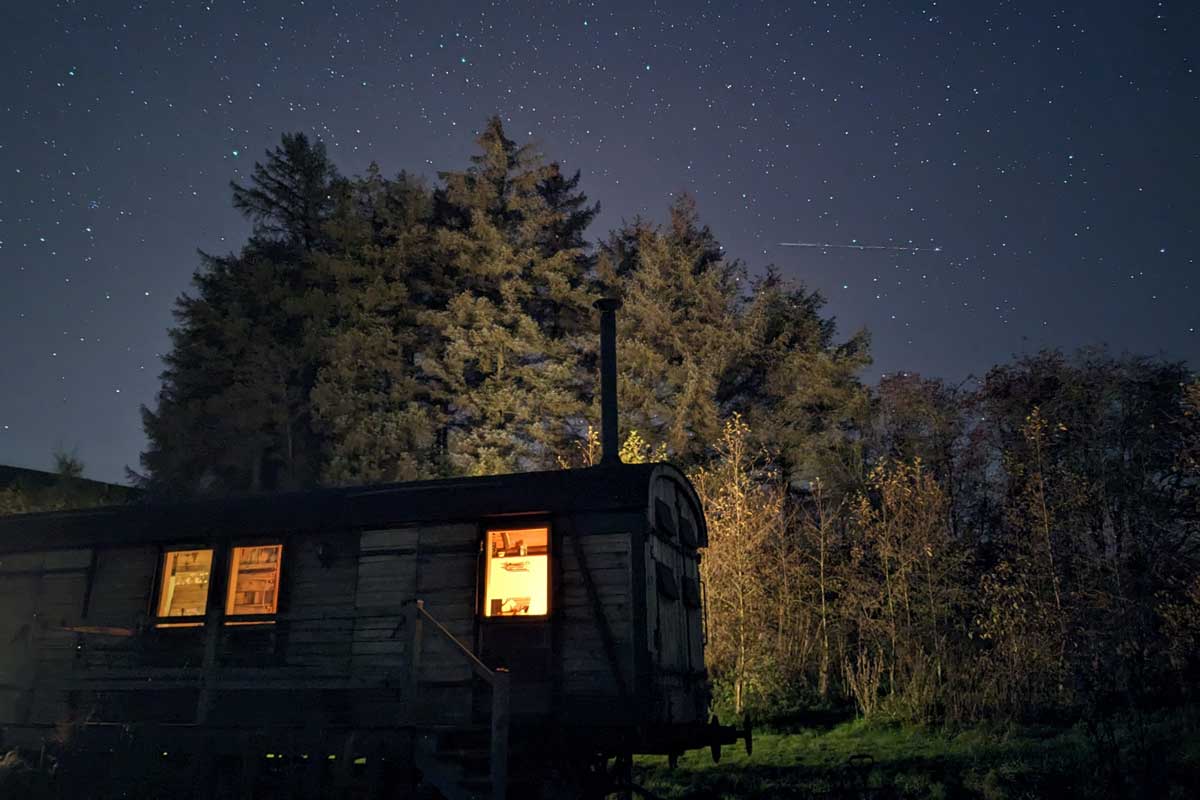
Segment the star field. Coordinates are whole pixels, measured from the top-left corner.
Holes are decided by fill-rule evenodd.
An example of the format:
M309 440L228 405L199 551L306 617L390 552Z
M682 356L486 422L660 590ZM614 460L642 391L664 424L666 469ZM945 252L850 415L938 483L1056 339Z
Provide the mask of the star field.
M844 334L865 325L872 332L875 365L864 380L902 369L959 380L1024 351L1094 344L1191 360L1200 356L1195 244L1200 178L1200 91L1195 60L1200 11L1186 2L1009 3L667 2L652 3L164 2L5 3L0 16L5 69L0 74L0 409L0 463L46 468L52 447L77 448L90 477L118 481L143 447L138 405L153 404L174 301L198 265L197 248L219 254L239 247L249 229L230 207L228 186L288 130L321 136L344 174L362 172L373 159L388 173L463 168L486 116L498 112L517 140L534 139L549 156L583 173L581 188L603 207L592 238L635 214L661 219L674 193L689 191L728 252L757 271L770 264L824 292ZM915 252L778 246L796 242L908 246Z

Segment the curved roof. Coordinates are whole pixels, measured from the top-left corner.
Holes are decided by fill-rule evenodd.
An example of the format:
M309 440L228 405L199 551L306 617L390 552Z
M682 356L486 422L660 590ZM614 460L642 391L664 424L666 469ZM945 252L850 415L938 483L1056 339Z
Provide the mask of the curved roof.
M71 547L97 543L146 542L216 535L374 528L432 522L474 521L488 516L525 513L568 513L647 509L653 479L665 476L684 486L699 510L700 504L688 479L674 465L660 464L601 466L578 469L337 488L189 501L169 504L144 504L0 517L0 551L48 547Z

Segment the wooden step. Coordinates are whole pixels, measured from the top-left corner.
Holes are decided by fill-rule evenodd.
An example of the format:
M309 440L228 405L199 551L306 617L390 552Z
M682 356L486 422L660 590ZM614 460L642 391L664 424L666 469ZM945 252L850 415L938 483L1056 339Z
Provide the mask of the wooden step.
M490 729L457 729L440 732L436 735L437 750L464 750L481 749L485 751L490 747L491 737Z
M485 777L481 778L466 778L459 783L466 792L482 800L491 796L492 788L490 779Z
M481 775L490 776L490 751L486 749L473 748L471 749L440 749L434 752L435 757L460 765L465 775L472 776Z

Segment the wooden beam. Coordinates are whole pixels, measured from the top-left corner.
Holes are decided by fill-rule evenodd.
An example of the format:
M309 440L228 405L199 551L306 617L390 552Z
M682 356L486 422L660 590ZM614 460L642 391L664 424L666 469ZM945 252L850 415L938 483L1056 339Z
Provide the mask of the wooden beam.
M417 696L420 677L420 670L423 626L421 610L422 601L417 599L408 613L408 617L411 633L410 655L408 669L407 691L406 693L412 716L415 718L417 711Z
M350 800L353 777L352 773L357 743L357 732L352 730L343 736L341 751L334 767L334 797L340 800Z
M268 674L261 678L236 677L223 679L218 677L207 685L211 690L232 691L289 691L304 690L375 691L399 688L397 684L386 679L331 677L316 676L312 677L272 678ZM176 689L193 689L206 687L203 676L198 675L193 677L150 679L135 676L127 679L104 678L96 679L80 677L45 683L43 688L66 690L149 692Z
M490 761L490 772L493 800L506 800L508 772L509 729L510 725L510 674L505 670L498 670L493 675L492 694Z
M247 731L240 736L241 758L241 767L239 793L239 800L254 800L258 774L262 753L253 743L253 735Z
M135 631L131 628L107 626L69 625L54 627L50 629L77 633L128 638L135 635Z
M205 724L215 704L216 687L215 685L219 668L218 657L219 644L223 634L223 627L219 624L223 614L223 605L224 585L222 579L222 566L227 562L228 548L224 546L218 546L213 549L211 576L207 604L205 639L204 643L202 688L198 695L195 715L196 723Z

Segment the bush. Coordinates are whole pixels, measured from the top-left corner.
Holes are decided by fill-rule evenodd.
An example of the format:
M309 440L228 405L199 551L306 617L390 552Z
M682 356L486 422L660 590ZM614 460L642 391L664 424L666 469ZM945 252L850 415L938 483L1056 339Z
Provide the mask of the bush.
M16 751L9 751L0 760L0 800L39 800L50 797L49 775L44 771L37 769L27 761Z

